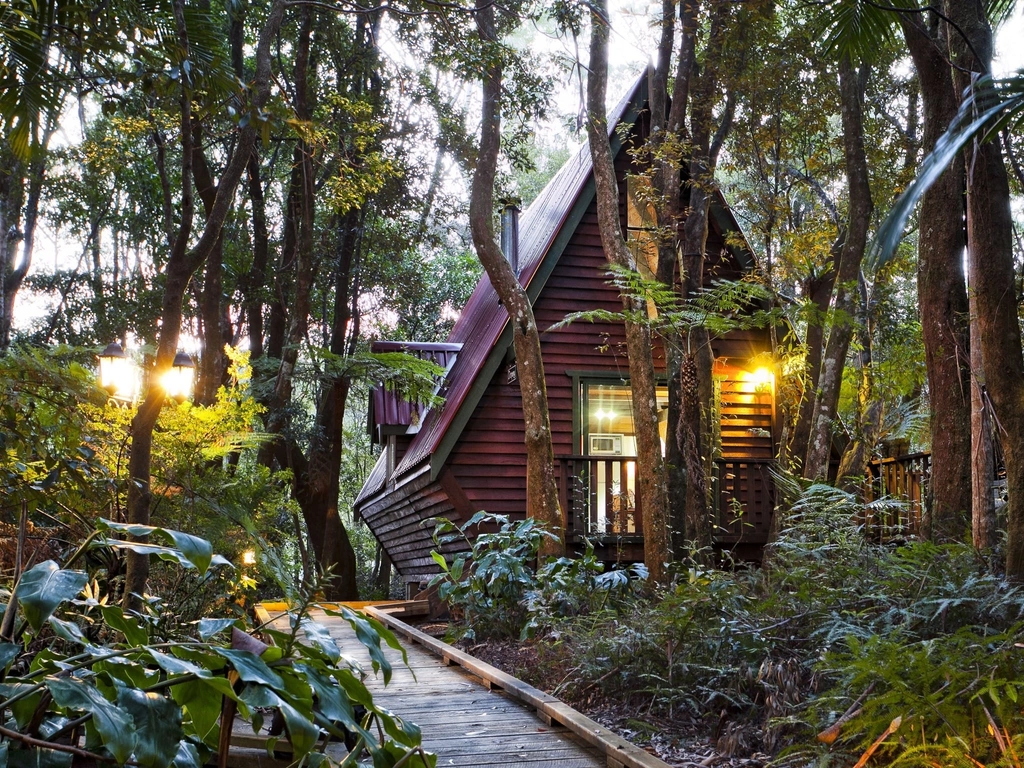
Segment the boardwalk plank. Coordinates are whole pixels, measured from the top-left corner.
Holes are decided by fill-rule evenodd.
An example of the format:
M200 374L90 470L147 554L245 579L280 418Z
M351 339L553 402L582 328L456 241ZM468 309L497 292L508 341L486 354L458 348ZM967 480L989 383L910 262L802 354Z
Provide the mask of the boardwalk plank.
M356 661L367 674L365 681L377 703L422 727L424 748L439 755L437 765L465 768L513 765L525 768L605 768L605 756L563 728L548 726L526 705L484 687L480 679L459 667L448 666L440 659L417 646L408 644L408 667L403 663L401 652L386 648L385 656L393 667L391 683L385 687L382 674L374 675L368 654L345 620L315 612L312 618L326 627L345 656Z

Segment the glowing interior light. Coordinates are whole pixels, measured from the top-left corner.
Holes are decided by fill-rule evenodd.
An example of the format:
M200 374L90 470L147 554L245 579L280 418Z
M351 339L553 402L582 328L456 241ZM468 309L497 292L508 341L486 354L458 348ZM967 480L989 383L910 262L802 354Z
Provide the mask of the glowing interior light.
M606 415L604 411L599 409L596 413L595 416L599 421L605 419Z

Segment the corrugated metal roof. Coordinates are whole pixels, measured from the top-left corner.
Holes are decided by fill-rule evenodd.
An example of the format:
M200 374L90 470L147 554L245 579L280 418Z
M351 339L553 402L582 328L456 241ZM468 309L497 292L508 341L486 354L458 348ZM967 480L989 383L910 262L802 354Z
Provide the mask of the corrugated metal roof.
M382 386L376 386L371 390L368 414L368 425L372 442L383 442L383 437L378 428L407 428L418 422L421 408L419 404L413 403L406 399L400 390L389 390ZM451 368L461 348L460 344L442 343L402 342L376 341L371 344L371 353L399 352L432 362L447 371ZM438 390L443 384L443 378L438 383Z

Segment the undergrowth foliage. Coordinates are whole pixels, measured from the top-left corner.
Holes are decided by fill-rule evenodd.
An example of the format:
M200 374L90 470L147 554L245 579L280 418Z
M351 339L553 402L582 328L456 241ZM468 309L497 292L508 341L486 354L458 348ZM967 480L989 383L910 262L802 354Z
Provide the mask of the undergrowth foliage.
M241 619L206 617L194 622L164 622L159 598L148 596L140 613L127 613L109 600L101 585L107 580L93 568L76 569L90 551L128 549L172 562L205 578L230 565L205 540L175 530L102 521L63 566L50 559L21 573L0 609L0 768L71 768L75 759L91 764L137 765L146 768L200 768L216 756L223 722L233 722L233 715L222 715L226 703L259 732L268 707L280 712L298 766L320 767L330 762L320 747L330 736L353 744L342 765L355 765L365 748L377 768L400 765L433 768L437 758L422 751L420 728L374 704L358 662L344 658L326 628L310 619L310 599L299 600L279 624L259 628L263 643ZM384 643L401 651L395 636L377 621L344 609L326 612L346 619L366 647L373 670L389 681L392 669L380 646ZM123 539L127 535L149 537L147 544Z
M868 509L852 495L824 484L804 489L790 504L762 568L730 571L680 563L673 582L650 597L635 590L639 574L604 573L589 549L579 561L559 560L532 570L536 550L526 543L541 536L531 523L480 514L460 529L449 523L440 527L472 549L447 559L434 555L444 570L435 580L475 637L544 637L539 650L552 691L576 703L597 697L631 700L659 716L702 717L725 753L769 752L781 766L847 766L870 751L873 763L918 766L953 765L1022 765L1024 745L1024 590L989 571L987 559L965 543L940 545L919 541L885 544L873 541L856 521L894 510ZM498 530L470 540L467 530L480 523Z

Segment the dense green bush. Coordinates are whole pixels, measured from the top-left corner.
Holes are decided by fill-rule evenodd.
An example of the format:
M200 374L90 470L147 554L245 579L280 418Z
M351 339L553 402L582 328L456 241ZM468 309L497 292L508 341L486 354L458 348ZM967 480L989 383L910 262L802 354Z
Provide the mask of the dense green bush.
M781 534L767 553L764 568L727 570L680 564L670 585L646 596L630 588L607 594L598 586L604 578L635 584L625 573L604 574L589 552L578 560L559 560L532 570L538 533L532 523L480 515L461 529L442 527L468 547L468 525L489 524L498 530L475 539L472 550L454 557L437 581L474 633L514 637L520 628L546 638L541 651L556 693L576 702L600 696L631 700L665 716L683 713L704 718L723 750L777 753L779 765L850 765L899 719L898 728L875 747L874 761L915 765L1020 765L1012 755L1024 755L1024 591L989 571L987 560L966 544L938 545L917 540L884 545L870 540L857 521L866 518L864 506L850 494L823 484L799 492L781 521ZM816 738L838 722L837 738Z
M583 557L550 559L536 567L541 541L553 535L532 519L514 521L505 516L478 512L460 527L445 519L437 521L434 536L438 549L431 554L442 571L429 582L438 588L440 598L448 602L459 620L458 633L465 637L479 639L526 638L566 617L586 615L609 607L609 602L635 594L648 575L641 564L627 570L604 573L589 544ZM457 549L450 562L441 551Z
M194 622L170 621L155 597L138 614L126 614L102 593L96 566L82 571L50 560L26 570L7 594L0 622L0 762L1 768L69 768L75 755L99 763L133 764L149 768L201 768L217 751L223 702L232 701L239 715L259 730L266 707L280 711L297 761L315 768L328 760L317 746L329 736L357 741L343 764L354 765L365 747L377 768L401 764L433 768L437 758L422 752L418 727L375 705L356 662L345 659L325 628L309 619L309 600L301 600L283 622L285 629L261 628L272 647L253 637L239 618L204 618ZM214 569L231 567L205 540L173 530L102 522L77 551L73 564L86 563L88 552L129 549L166 560L208 578ZM348 621L366 646L373 669L389 680L392 668L381 650L381 641L400 650L394 635L377 622L342 609L337 615ZM149 536L144 545L119 538L126 534Z

